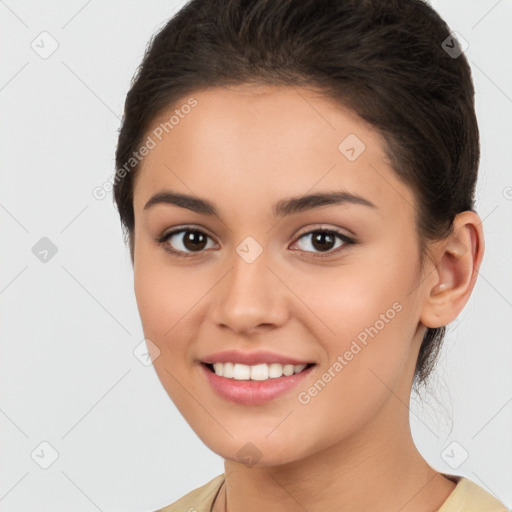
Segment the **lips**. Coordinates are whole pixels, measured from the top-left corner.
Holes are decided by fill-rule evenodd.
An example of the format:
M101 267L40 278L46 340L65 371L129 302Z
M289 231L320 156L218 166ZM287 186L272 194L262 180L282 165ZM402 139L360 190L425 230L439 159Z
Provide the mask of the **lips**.
M239 380L218 375L208 367L212 366L203 362L200 366L201 372L206 379L206 381L217 395L223 399L232 402L245 405L260 405L271 401L285 395L292 390L311 375L314 370L316 365L313 364L299 372L288 376L283 375L277 378L268 378L264 380Z
M200 364L204 376L212 388L219 396L232 402L248 405L262 404L277 398L293 388L310 375L316 365L314 362L268 351L242 352L238 350L229 350L211 354L201 359Z
M236 350L229 350L211 354L201 360L201 362L209 364L220 363L226 363L241 364L251 366L262 364L267 364L278 363L282 365L294 365L292 366L314 364L314 361L303 360L280 354L268 351L243 352Z

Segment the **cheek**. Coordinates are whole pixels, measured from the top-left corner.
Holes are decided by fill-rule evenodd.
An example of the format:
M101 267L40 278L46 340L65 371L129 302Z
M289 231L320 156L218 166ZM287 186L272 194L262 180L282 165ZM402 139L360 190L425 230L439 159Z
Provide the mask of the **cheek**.
M314 310L322 322L314 318L308 327L321 324L327 328L315 328L326 355L323 365L332 371L324 379L337 383L325 386L333 390L339 386L342 394L330 396L325 392L325 399L345 402L350 410L364 409L364 403L383 398L381 393L388 393L387 385L393 387L410 362L411 345L418 323L418 314L414 293L410 293L417 278L418 269L410 259L401 262L398 258L400 251L388 249L387 256L384 251L371 263L363 258L351 265L337 269L321 278L302 283L301 288L308 293L308 303L314 305Z
M410 258L403 261L399 258L400 253L407 254L405 250L390 245L386 247L382 246L379 251L374 248L359 252L337 267L318 269L308 275L306 272L289 279L293 284L294 291L310 309L307 316L312 319L309 325L314 321L325 326L322 330L324 337L339 343L355 338L368 327L372 326L376 323L380 331L389 330L389 325L400 323L396 310L400 305L404 308L411 299L410 292L417 277L417 269Z
M397 301L398 294L384 286L378 289L374 286L367 289L352 285L345 279L343 297L333 301L317 302L321 315L335 333L322 338L321 343L327 356L315 378L305 387L297 390L297 414L303 417L301 435L313 439L318 439L316 449L323 449L342 437L350 436L370 422L388 400L392 400L406 371L410 370L410 345L415 323L411 322L409 306L403 299ZM324 432L320 437L317 432ZM325 421L327 415L330 421Z
M134 290L137 304L145 336L149 338L154 337L155 341L162 340L162 336L178 321L176 305L179 305L177 289L182 289L181 284L172 280L168 270L163 263L156 256L161 252L152 245L144 231L139 233L136 228L134 260Z
M148 247L148 243L139 239L135 246L134 277L134 291L145 337L151 339L161 350L165 349L164 339L173 333L173 328L184 314L181 310L184 304L183 293L187 291L180 282L172 278L165 266L155 259L155 250ZM174 276L178 277L177 271Z
M145 335L157 343L160 349L164 349L165 340L174 334L181 319L185 319L190 309L190 305L196 293L190 290L191 287L184 286L183 279L175 272L176 279L155 265L139 265L134 274L134 289L139 312Z
M187 348L189 343L190 335L187 331L188 315L191 315L191 307L200 297L194 298L199 293L191 291L189 287L183 285L183 279L176 270L172 273L167 269L149 263L148 258L145 264L139 264L134 273L134 285L137 304L145 338L150 340L155 346L152 364L164 388L175 405L185 414L188 409L192 407L186 394L179 383L187 381L189 369L187 365L183 364L187 357Z
M164 261L166 256L157 252L141 249L139 262L134 265L134 290L145 337L150 339L159 349L163 357L158 358L154 363L156 367L163 364L174 367L179 356L182 360L192 357L188 351L191 341L197 338L197 330L203 321L206 305L213 287L218 279L218 275L205 267L190 265L170 264Z

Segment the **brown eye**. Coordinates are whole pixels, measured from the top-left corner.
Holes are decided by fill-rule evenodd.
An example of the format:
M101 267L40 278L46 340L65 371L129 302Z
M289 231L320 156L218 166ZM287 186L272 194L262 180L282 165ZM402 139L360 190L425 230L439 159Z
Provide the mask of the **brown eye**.
M332 233L324 232L317 232L312 234L311 242L313 247L318 250L323 252L332 249L336 241L336 237Z
M182 243L187 249L192 251L201 250L206 246L207 237L202 233L198 231L185 231L184 234L185 235L182 239Z
M180 256L203 251L207 246L208 240L210 237L202 231L194 229L182 229L169 232L157 241L167 249L167 250Z
M300 236L298 240L308 240L299 247L302 250L307 252L332 253L336 253L341 247L354 243L354 241L345 235L335 230L331 230L317 229L318 230L311 231ZM311 248L314 250L307 250Z

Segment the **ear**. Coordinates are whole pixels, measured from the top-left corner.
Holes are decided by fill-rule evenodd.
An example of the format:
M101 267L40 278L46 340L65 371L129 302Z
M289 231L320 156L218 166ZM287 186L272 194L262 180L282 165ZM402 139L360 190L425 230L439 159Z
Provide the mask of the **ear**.
M425 298L420 319L421 323L427 327L435 328L449 324L458 316L467 302L474 287L484 252L484 242L482 222L478 215L472 211L465 211L458 214L453 221L454 227L452 235L447 239L436 244L433 251L434 259L434 268L426 279Z

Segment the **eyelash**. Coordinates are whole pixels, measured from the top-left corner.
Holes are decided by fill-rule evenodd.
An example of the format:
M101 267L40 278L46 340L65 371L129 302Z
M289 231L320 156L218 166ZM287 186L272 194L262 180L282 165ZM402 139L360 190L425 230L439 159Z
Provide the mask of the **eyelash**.
M319 252L303 251L307 253L313 253L315 258L322 258L329 257L340 252L342 250L348 245L353 245L357 243L355 240L340 232L334 229L330 229L316 228L318 229L311 230L298 236L297 240L316 233L332 234L339 238L344 243L340 247L323 253ZM177 251L165 243L175 234L189 232L197 232L211 238L208 234L196 228L190 227L182 227L167 233L156 239L155 241L167 251L178 257L192 257L203 252L204 251L191 252L187 253L183 251Z

